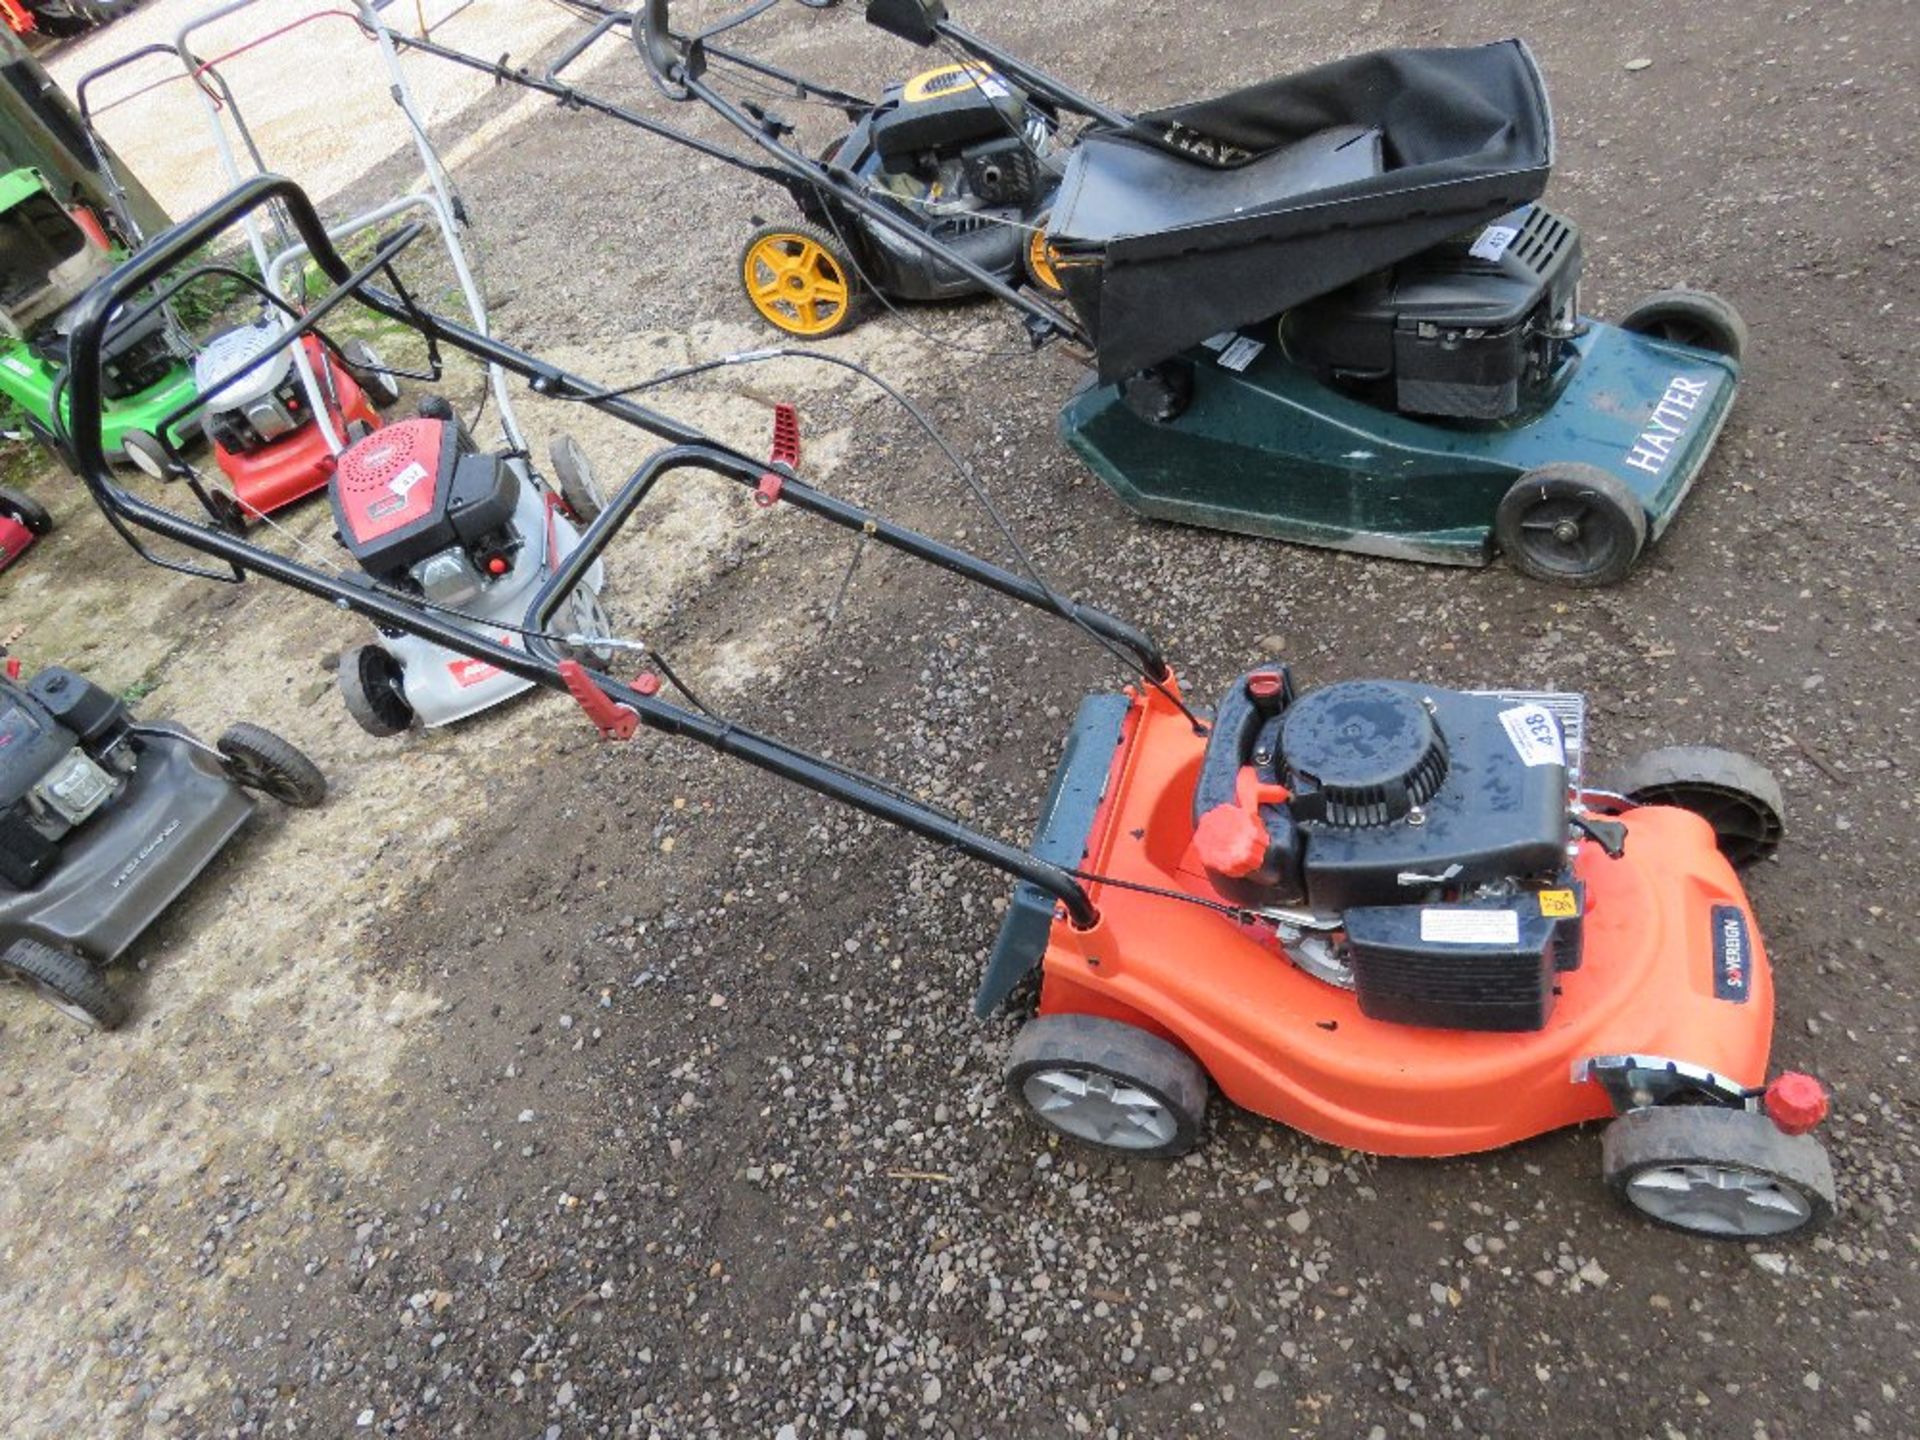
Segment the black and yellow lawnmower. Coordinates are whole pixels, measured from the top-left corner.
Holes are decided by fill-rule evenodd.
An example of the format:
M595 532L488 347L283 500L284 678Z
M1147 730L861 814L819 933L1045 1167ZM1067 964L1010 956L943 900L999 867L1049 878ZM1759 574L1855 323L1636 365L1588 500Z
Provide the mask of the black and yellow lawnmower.
M990 293L994 285L1024 287L1052 301L1064 295L1045 238L1046 220L1070 150L1071 108L1018 82L998 64L957 52L944 64L886 88L877 101L826 87L714 42L713 37L763 12L774 0L751 7L701 34L697 53L802 101L841 110L852 127L813 159L791 147L792 124L757 101L743 103L742 112L772 148L765 162L743 156L566 82L560 74L609 32L627 28L645 55L649 34L664 34L664 5L651 28L632 15L583 0L563 0L593 25L542 72L464 53L434 40L389 31L396 48L434 56L552 96L569 108L590 110L753 173L787 190L799 212L794 219L759 224L740 250L737 272L748 302L762 319L788 335L817 340L848 328L868 295L885 303L943 301ZM651 63L647 70L672 98L691 98ZM379 12L368 9L362 23L379 24Z

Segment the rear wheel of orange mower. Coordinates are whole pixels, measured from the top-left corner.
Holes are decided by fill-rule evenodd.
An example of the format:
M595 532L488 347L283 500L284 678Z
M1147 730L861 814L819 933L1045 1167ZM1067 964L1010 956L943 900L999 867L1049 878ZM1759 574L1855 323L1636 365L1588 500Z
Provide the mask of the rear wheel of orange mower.
M838 239L809 223L763 226L749 238L741 254L742 283L751 304L762 319L788 334L812 340L842 332L852 321L857 293L853 263Z
M1055 254L1049 242L1045 226L1051 215L1044 214L1035 222L1023 254L1024 271L1031 284L1047 296L1057 298L1065 294L1057 271Z

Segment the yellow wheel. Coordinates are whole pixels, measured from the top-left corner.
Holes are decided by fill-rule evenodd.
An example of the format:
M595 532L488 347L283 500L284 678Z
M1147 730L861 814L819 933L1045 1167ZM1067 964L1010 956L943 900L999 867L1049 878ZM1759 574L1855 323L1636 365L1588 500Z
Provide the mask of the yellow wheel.
M820 339L843 330L852 320L856 292L853 265L838 241L816 226L800 223L762 227L748 239L741 256L742 281L749 300L762 319L790 335Z
M1045 225L1050 216L1041 215L1030 233L1023 257L1026 276L1036 289L1051 297L1060 298L1065 292L1057 272L1057 257L1048 240Z

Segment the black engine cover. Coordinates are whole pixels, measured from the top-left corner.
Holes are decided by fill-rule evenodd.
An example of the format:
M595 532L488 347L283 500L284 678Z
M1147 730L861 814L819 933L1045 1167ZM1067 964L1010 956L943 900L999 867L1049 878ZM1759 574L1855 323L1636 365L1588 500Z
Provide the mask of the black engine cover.
M1328 686L1307 698L1335 697L1364 688L1368 699L1387 692L1428 713L1446 756L1444 777L1424 801L1402 808L1396 818L1359 823L1335 810L1326 820L1300 820L1305 832L1304 880L1308 903L1316 910L1338 911L1357 906L1404 904L1423 889L1417 876L1433 876L1432 888L1460 889L1496 880L1553 876L1564 862L1567 837L1568 776L1554 727L1551 738L1531 735L1516 740L1513 728L1532 716L1502 717L1526 708L1502 699L1391 681L1367 681ZM1405 736L1389 731L1345 735L1345 757L1288 747L1296 733L1290 724L1282 731L1283 770L1307 796L1323 788L1311 778L1338 763L1357 768L1369 749L1394 759L1412 750ZM1302 732L1317 742L1319 731Z
M1474 232L1293 309L1282 323L1288 353L1329 384L1359 391L1404 413L1482 420L1500 420L1529 407L1552 377L1561 342L1549 333L1556 322L1572 320L1582 263L1578 230L1572 223L1539 206L1528 206Z

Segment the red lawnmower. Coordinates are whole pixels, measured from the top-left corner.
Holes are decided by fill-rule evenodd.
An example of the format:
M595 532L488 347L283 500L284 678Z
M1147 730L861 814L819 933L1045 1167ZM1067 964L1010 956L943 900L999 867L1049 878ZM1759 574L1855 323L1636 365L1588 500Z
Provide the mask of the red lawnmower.
M1590 785L1584 705L1578 695L1470 692L1392 681L1345 681L1300 694L1284 664L1267 665L1234 682L1210 716L1194 710L1154 642L1129 624L1059 594L1033 572L1019 574L896 525L641 405L625 390L601 386L434 313L374 279L423 226L398 231L357 271L331 247L307 199L290 181L263 176L167 234L87 298L76 326L75 437L90 492L127 539L143 529L225 563L212 579L257 574L574 698L605 736L627 739L642 725L703 744L1002 870L1018 883L975 1006L989 1013L1039 972L1039 1013L1015 1039L1006 1079L1036 1120L1074 1139L1136 1156L1176 1155L1200 1139L1210 1083L1235 1102L1328 1142L1394 1156L1482 1152L1581 1121L1605 1120L1603 1176L1625 1202L1657 1222L1700 1235L1776 1239L1818 1226L1835 1206L1832 1173L1813 1131L1829 1103L1818 1081L1769 1071L1774 992L1761 935L1733 864L1766 855L1781 838L1779 790L1755 764L1719 751L1663 751L1628 767L1609 789ZM285 343L349 300L523 378L543 397L587 405L670 442L643 461L533 597L510 647L400 585L326 572L138 498L116 485L98 439L98 349L108 318L128 293L192 283L187 260L256 208L279 202L333 285ZM580 665L581 647L651 654L642 643L555 625L607 545L669 472L715 475L766 505L788 505L1075 625L1138 671L1134 685L1082 703L1030 849L1006 845L888 784L665 694L677 682L663 660L634 683ZM430 517L469 472L461 459L417 477Z
M221 330L198 346L192 369L195 397L169 420L193 412L212 443L215 461L232 490L210 490L224 523L235 530L325 488L346 445L380 427L380 414L400 401L399 383L364 339L347 339L337 346L309 333L297 347L276 345L287 317L299 314L297 286L288 285L291 298L277 291L263 298L254 317ZM186 48L186 36L213 16L202 16L185 26L178 46L148 44L86 73L74 95L95 166L113 200L116 224L128 249L145 243L109 153L97 136L92 88L108 76L161 57L184 68L159 84L189 82L201 101L227 177L236 183L241 175L229 126L258 171L267 168L237 97L218 65L253 46L243 45L211 59L201 59ZM127 458L153 479L177 479L178 465L156 429L130 434L125 447ZM265 276L276 257L261 226L249 226L248 239L255 265ZM283 220L274 215L272 226L281 254L292 244ZM219 383L239 371L242 378Z

